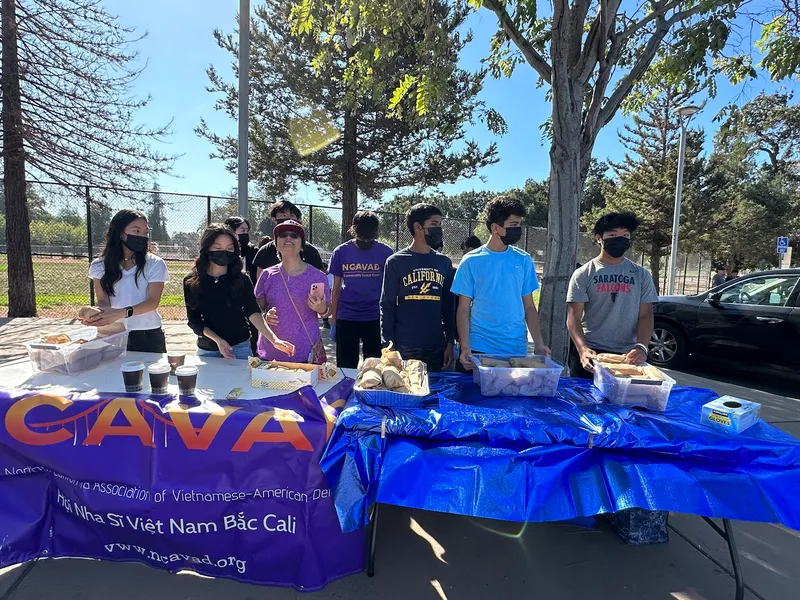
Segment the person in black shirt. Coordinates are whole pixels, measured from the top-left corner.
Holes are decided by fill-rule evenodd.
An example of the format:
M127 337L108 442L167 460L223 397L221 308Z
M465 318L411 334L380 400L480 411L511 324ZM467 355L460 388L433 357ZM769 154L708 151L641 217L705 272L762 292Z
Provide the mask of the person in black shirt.
M244 261L244 267L245 271L250 277L252 283L255 287L257 280L257 270L253 263L259 247L254 244L250 241L250 222L246 218L235 216L225 220L224 225L232 230L236 235L240 249L240 254Z
M414 238L413 245L390 256L386 262L380 306L381 333L384 344L392 343L404 359L417 359L426 363L429 371L436 372L449 367L453 362L453 345L455 324L454 299L450 291L453 278L453 267L450 258L431 250L442 242L442 215L438 208L430 204L417 204L411 208L407 216L407 226Z
M244 260L245 266L245 271L248 275L254 287L257 282L257 269L253 263L255 256L260 248L250 242L250 222L245 218L236 216L227 218L224 224L232 230L236 235L240 249L240 254ZM253 355L257 355L257 346L259 333L256 327L252 323L248 322L250 333L251 350Z
M294 355L294 346L276 337L265 321L255 298L253 284L244 273L237 237L231 229L222 225L216 224L209 226L202 235L200 252L192 272L184 278L184 293L189 327L197 334L198 356L245 359L251 356L249 321L277 348L286 353L288 358Z
M253 265L256 270L256 278L253 282L255 285L262 271L268 268L279 264L281 262L274 239L259 249L253 261ZM273 226L290 219L302 224L300 211L291 201L280 201L273 204L270 211ZM304 242L300 256L301 260L321 271L324 270L322 259L317 249L308 242Z

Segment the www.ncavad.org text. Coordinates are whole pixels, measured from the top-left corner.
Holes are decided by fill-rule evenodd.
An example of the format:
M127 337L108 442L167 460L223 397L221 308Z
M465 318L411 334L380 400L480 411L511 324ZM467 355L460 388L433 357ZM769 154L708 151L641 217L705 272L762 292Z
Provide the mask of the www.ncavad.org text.
M186 564L206 565L220 568L235 567L239 574L245 574L247 565L246 560L241 559L231 556L223 558L217 559L212 558L207 554L201 557L193 556L179 553L165 555L155 551L136 545L116 543L111 543L103 546L107 551L112 554L116 551L127 552L132 552L137 554L144 559L168 565L176 562Z

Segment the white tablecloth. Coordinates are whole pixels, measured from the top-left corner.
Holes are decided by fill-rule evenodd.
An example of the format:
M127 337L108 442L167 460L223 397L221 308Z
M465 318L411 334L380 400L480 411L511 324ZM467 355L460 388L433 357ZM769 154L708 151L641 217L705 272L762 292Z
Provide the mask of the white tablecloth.
M0 365L0 388L11 389L37 388L41 386L56 386L48 391L67 390L110 392L125 392L120 369L123 362L141 361L146 365L161 361L166 362L166 354L128 352L116 360L104 363L93 369L71 375L66 375L34 371L29 360L25 359ZM257 399L285 394L285 391L251 387L247 361L200 357L192 354L186 354L185 364L198 366L197 395L223 400L233 388L240 387L243 391L239 399ZM323 394L341 379L322 381L314 388L318 394ZM174 375L170 377L169 393L177 394L177 382ZM340 373L354 378L358 371L352 369L339 369ZM145 371L143 394L149 391L149 378Z

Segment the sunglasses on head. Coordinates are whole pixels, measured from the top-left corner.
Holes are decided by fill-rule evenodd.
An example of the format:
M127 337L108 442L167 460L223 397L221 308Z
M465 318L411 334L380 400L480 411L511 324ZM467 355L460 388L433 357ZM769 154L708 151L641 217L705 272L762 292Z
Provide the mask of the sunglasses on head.
M300 237L299 233L293 232L283 232L278 235L279 239L283 239L287 238L294 239L299 239Z

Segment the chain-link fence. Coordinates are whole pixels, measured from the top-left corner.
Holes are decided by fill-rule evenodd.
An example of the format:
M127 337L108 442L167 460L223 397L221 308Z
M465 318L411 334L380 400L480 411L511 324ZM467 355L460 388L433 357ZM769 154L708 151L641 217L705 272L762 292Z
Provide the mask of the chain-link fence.
M160 190L124 190L85 186L67 186L53 183L31 182L28 186L31 238L38 311L39 316L68 317L75 315L78 308L92 302L91 286L87 275L89 262L102 252L106 233L112 216L122 208L136 208L148 216L152 250L167 262L171 280L166 284L159 310L165 319L185 319L182 282L198 252L201 232L209 222L220 222L237 213L237 202L235 198L174 193ZM323 259L327 262L336 246L341 243L341 208L299 204L308 239L318 248ZM482 221L448 218L443 221L444 251L457 265L461 258L461 245L468 236L475 235L485 242L488 238L488 231ZM698 256L680 256L676 287L681 293L696 293L708 289L711 275L711 261ZM395 249L406 247L413 241L404 214L379 212L381 241ZM540 274L544 267L547 232L543 228L526 227L517 245L531 255ZM273 227L269 214L270 204L256 200L250 203L251 240L256 244L262 237L271 235ZM8 308L8 282L4 212L0 212L0 316L6 316ZM585 262L597 255L597 246L590 236L582 235L579 244L579 262ZM662 258L659 290L666 290L667 258Z

